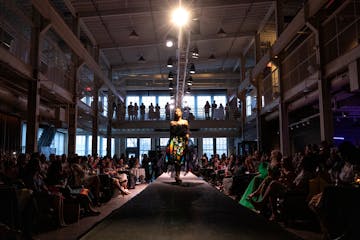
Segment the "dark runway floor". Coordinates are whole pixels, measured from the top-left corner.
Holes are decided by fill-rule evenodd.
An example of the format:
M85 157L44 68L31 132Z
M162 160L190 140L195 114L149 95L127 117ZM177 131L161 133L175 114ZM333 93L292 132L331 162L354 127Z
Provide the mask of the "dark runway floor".
M183 181L181 185L173 184L174 180L169 175L165 173L143 191L97 225L84 235L81 239L105 239L110 240L114 239L139 240L145 239L164 240L174 239L176 240L199 239L212 240L227 239L246 240L255 239L268 240L270 239L283 240L300 239L285 230L275 223L267 221L266 219L243 207L191 173L182 177Z

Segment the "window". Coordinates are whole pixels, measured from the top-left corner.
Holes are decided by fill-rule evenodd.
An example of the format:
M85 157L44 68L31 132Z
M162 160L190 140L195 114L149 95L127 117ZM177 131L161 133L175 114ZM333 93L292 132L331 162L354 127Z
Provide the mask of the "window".
M65 151L64 144L65 146L65 135L64 133L56 132L56 133L52 142L50 148L54 148L56 152L57 155L60 155L64 153Z
M104 96L102 100L103 106L103 110L102 115L106 117L107 117L108 111L108 97L106 96Z
M127 138L126 141L127 139L126 146L127 148L136 147L137 147L137 138Z
M86 136L84 135L77 135L76 138L76 153L80 156L85 156L87 154L86 151Z
M107 138L102 138L102 145L101 154L102 156L106 156L107 154Z
M226 104L227 100L226 102L226 96L216 95L218 96L214 96L213 99L213 100L216 102L218 109L221 103L225 109Z
M211 155L215 154L214 153L214 151L213 138L203 138L203 154L207 153L206 154L209 159L210 159Z
M227 150L227 138L216 138L216 152L221 158L221 156L224 152L227 156L228 151Z
M141 100L142 104L143 102L146 108L145 109L146 113L148 113L150 104L152 103L155 108L156 102L156 97L154 96L142 96Z
M148 154L148 151L152 150L151 149L151 138L140 138L140 146L139 151L140 157L144 154Z
M166 103L169 103L170 105L171 100L170 96L159 96L158 99L158 103L160 107L160 117L161 119L165 119L165 107Z
M204 107L206 103L207 100L211 106L211 96L197 96L197 107L196 118L200 118L203 119L205 118L205 114Z
M246 96L246 116L251 116L252 112L252 105L251 98L252 100L251 96Z
M160 147L164 147L167 146L169 139L170 138L160 138Z

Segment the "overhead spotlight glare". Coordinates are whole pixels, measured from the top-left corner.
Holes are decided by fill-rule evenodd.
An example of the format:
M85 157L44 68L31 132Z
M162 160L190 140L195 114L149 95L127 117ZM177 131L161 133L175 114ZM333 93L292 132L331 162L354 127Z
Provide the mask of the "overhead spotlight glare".
M190 16L189 11L181 7L177 8L178 9L173 10L171 19L174 24L179 27L183 27L184 26L188 23Z
M172 68L173 66L173 61L171 57L169 57L167 62L167 66L168 68Z
M169 90L173 90L174 88L174 86L172 80L169 84Z
M195 74L195 72L196 72L194 63L191 63L190 66L189 73L191 74Z
M186 94L190 94L191 92L191 88L188 86L186 90Z

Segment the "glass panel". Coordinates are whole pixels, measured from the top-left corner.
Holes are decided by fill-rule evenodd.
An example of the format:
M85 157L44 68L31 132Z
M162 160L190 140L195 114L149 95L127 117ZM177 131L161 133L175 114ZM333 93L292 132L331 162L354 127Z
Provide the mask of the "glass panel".
M213 144L213 138L203 138L203 153L204 155L205 153L210 160L211 155L215 154L214 153Z
M156 97L154 96L142 96L141 100L142 104L143 102L146 108L145 109L145 114L148 115L149 109L149 107L151 104L152 103L155 109L156 101ZM147 119L149 119L148 117Z
M139 147L140 153L140 162L142 159L143 154L148 154L148 151L151 150L151 138L140 138L140 149Z
M197 96L197 110L195 118L196 116L196 118L205 119L205 116L204 107L206 103L207 100L211 106L211 96Z
M252 110L251 96L246 96L246 116L251 116Z
M169 139L170 138L160 138L160 146L162 147L167 146Z
M86 150L86 136L82 135L77 135L76 138L76 152L79 156L83 156L86 155L85 148Z
M227 138L216 138L216 152L221 158L221 156L224 152L226 156L227 154Z
M170 105L171 100L170 96L159 96L158 99L158 103L160 107L160 119L164 119L166 118L165 113L165 107L166 103L169 103Z
M137 138L127 138L127 142L126 146L129 147L137 147Z
M183 110L184 108L183 114L183 118L185 119L189 119L189 114L191 113L189 112L194 113L195 109L195 98L196 97L187 95L183 99Z

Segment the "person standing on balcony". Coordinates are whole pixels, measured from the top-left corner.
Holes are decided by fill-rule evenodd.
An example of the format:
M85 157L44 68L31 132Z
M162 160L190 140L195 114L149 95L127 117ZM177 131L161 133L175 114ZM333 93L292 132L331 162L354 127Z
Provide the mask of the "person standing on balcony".
M217 105L215 101L215 100L214 100L211 106L212 118L213 120L215 116L214 117L215 111L216 107L217 109Z
M133 119L137 120L138 118L138 113L139 107L136 102L135 104L134 102L134 112Z
M145 118L145 108L146 108L143 102L140 106L140 116L141 120L144 120Z
M158 102L155 107L155 116L156 120L159 120L160 118L160 105L159 107Z
M133 116L134 106L133 107L132 102L130 102L130 104L128 106L128 120L133 120Z
M204 107L205 113L205 118L206 120L210 119L209 113L210 107L210 105L208 101L206 101L206 103Z
M170 120L170 104L167 102L165 106L166 120Z

